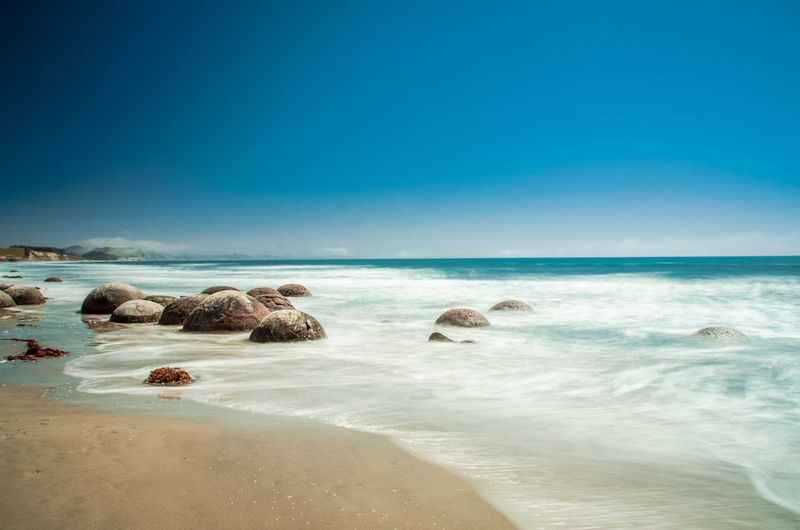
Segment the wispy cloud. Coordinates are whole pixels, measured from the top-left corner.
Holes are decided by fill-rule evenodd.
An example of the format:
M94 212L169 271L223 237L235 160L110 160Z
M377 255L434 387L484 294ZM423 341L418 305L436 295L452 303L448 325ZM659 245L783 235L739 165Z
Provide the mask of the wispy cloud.
M88 239L82 242L81 245L88 248L109 247L121 247L132 248L143 251L152 252L167 253L185 251L189 248L185 244L170 243L153 240L133 240L122 237L97 237Z

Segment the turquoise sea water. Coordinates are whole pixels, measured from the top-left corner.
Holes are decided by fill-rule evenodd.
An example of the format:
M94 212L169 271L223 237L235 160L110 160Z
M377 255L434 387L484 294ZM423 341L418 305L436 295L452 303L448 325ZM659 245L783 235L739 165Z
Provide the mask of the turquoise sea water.
M113 263L17 263L0 265L0 272L19 268L28 284L41 286L51 300L42 308L25 309L0 322L1 337L37 337L41 342L71 350L70 357L31 364L0 363L0 382L32 382L60 386L63 397L118 406L156 405L178 413L189 403L214 404L211 415L237 409L271 416L295 416L386 435L407 449L466 475L494 503L524 528L682 528L800 529L800 257L744 258L376 260ZM317 316L330 337L326 341L297 344L251 344L244 334L188 334L175 328L144 325L107 333L89 331L76 312L90 288L107 281L126 281L151 294L190 294L219 283L246 289L295 281L307 284L315 296L293 300L298 308ZM481 330L440 329L455 339L476 339L475 345L427 343L437 316L447 308L464 306L483 310L493 325ZM155 400L164 391L140 384L150 369L164 365L186 366L199 380L190 387L167 390L182 401ZM692 332L709 325L733 326L751 337L745 344L692 339ZM529 314L498 314L486 311L498 300L514 297L534 306ZM64 277L64 284L41 283L51 274ZM22 346L2 340L2 354Z

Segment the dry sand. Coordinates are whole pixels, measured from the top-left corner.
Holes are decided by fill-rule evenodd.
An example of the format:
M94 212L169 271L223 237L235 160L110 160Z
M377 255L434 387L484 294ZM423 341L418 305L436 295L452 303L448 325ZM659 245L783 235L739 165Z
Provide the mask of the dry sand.
M291 423L261 428L171 418L114 414L43 399L40 389L3 386L0 390L0 524L2 530L91 529L343 529L509 529L514 527L458 476L407 454L382 437L332 427Z

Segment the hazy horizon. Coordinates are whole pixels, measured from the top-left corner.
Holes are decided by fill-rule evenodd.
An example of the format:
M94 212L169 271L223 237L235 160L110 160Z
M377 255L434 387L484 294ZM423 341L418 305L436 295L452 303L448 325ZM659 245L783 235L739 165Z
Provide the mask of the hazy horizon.
M500 7L476 3L405 6L401 13L369 2L340 6L295 2L231 6L84 3L80 7L4 5L2 18L6 81L0 89L0 115L7 127L0 164L0 244L128 246L171 255L240 254L281 258L444 257L538 257L772 255L800 255L800 71L797 67L799 9L791 2L746 6L723 3L642 5L633 1L573 8L534 2Z

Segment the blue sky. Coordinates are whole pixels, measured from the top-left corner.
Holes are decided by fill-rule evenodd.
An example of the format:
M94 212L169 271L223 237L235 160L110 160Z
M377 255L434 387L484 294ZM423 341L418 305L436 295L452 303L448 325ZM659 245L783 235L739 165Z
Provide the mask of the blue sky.
M478 3L237 3L234 9L220 2L82 3L81 9L21 6L1 8L4 82L0 88L0 117L5 126L0 161L0 242L57 245L108 241L183 252L232 252L291 257L338 256L662 255L800 253L800 6L791 2L694 2Z

